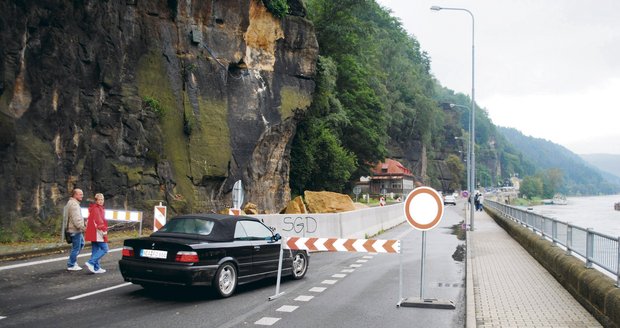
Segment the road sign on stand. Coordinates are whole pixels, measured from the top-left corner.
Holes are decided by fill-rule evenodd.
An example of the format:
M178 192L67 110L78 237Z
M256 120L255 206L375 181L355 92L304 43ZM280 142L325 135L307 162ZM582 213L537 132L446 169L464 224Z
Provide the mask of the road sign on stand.
M443 216L444 210L443 201L441 196L435 189L428 187L418 187L409 193L404 203L404 213L409 224L416 229L422 231L422 246L421 265L420 294L419 298L402 298L402 287L399 293L399 301L396 307L417 307L447 309L455 309L455 304L451 301L446 301L435 299L424 298L424 281L426 248L426 231L434 228L439 223ZM400 285L402 286L402 260L401 263L401 281Z
M405 201L404 210L406 218L410 225L417 230L425 231L434 228L440 221L443 215L444 208L443 205L443 201L439 193L432 188L426 187L418 187L409 193Z
M154 206L154 219L153 232L154 232L160 229L165 225L166 221L166 219L167 207L162 205L160 201L159 206Z
M356 197L356 201L357 203L358 196L361 192L361 187L359 186L355 186L353 189L353 193L354 193Z

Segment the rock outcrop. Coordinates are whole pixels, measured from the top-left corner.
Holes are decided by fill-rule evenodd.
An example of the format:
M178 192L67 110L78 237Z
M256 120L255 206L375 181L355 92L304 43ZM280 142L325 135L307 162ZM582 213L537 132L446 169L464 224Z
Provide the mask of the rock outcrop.
M0 189L0 219L5 223L14 218L33 217L44 223L58 217L72 187L82 187L87 198L100 191L105 194L107 208L144 210L152 214L152 204L164 201L173 213L217 211L232 204L230 192L235 181L242 180L246 190L245 198L267 212L275 212L286 205L290 198L288 178L290 142L295 132L295 113L308 108L312 97L318 47L312 24L303 17L290 15L278 20L257 0L225 1L153 1L131 0L101 1L0 1ZM297 1L291 1L295 13L305 12Z

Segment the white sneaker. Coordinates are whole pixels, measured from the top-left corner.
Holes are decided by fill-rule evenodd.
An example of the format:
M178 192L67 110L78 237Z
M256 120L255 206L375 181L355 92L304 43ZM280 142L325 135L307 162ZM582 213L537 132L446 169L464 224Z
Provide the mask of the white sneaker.
M76 264L74 266L70 267L67 268L68 271L77 271L82 270L82 267L81 267Z
M90 272L95 273L96 273L96 270L95 270L93 265L88 262L85 262L85 266L87 267Z
M105 273L106 271L106 270L102 268L98 268L100 269L94 271L95 274L101 273Z

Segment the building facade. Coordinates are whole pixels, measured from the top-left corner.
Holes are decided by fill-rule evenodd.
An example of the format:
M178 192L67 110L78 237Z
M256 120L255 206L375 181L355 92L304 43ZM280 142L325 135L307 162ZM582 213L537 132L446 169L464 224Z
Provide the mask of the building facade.
M409 192L413 190L415 186L413 173L399 162L392 159L386 159L385 162L379 163L371 170L371 175L369 183L369 193L372 195L386 195L392 198L405 197Z

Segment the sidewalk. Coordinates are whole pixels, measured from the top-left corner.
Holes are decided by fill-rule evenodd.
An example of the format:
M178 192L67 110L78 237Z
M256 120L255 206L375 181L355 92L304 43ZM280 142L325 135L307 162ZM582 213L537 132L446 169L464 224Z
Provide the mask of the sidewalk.
M475 301L475 322L469 317L467 327L559 327L601 327L597 320L578 303L556 280L485 212L476 212L474 223L475 230L471 232L468 241L469 248L468 257L468 279L468 316L472 314L471 289L473 281L473 294Z

